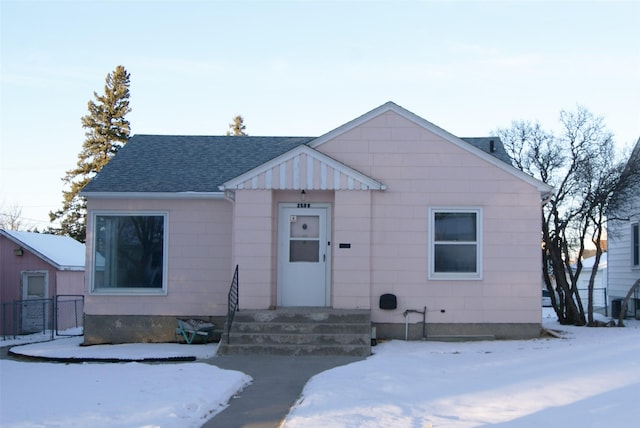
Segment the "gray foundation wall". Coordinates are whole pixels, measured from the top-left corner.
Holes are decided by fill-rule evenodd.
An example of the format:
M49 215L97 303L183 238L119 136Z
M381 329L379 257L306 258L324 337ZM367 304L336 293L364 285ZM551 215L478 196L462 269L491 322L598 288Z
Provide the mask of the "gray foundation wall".
M435 323L431 324L427 323L424 330L427 340L481 340L498 339L505 340L528 339L540 337L541 325L533 323L529 324L515 323ZM377 339L384 340L399 339L404 341L406 333L409 340L423 340L423 328L422 323L411 323L406 330L405 324L379 323L372 323L376 330Z
M215 323L217 329L222 330L226 317L162 316L114 315L85 315L84 328L84 345L130 343L159 343L176 342L175 330L176 326L176 318L196 318ZM475 323L460 324L452 323L426 324L425 332L427 340L459 340L500 339L504 340L529 339L540 337L541 329L541 324ZM373 323L372 326L376 327L376 338L380 340L405 339L405 324ZM422 323L410 323L408 327L408 340L421 340L423 336Z
M127 315L85 315L84 324L84 345L109 344L132 343L159 343L176 342L175 330L177 325L176 318L195 318L215 323L217 329L223 329L225 317L187 316L149 316Z

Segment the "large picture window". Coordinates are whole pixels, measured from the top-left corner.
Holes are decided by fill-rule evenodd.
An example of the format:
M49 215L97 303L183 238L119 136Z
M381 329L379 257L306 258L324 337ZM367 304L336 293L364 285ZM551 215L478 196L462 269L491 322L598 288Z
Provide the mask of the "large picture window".
M92 273L93 291L100 292L138 291L143 292L162 292L165 288L166 246L165 226L166 222L166 214L94 214L93 223L93 269Z
M429 276L433 279L481 279L482 272L481 267L481 209L441 209L431 208L430 213L430 239Z

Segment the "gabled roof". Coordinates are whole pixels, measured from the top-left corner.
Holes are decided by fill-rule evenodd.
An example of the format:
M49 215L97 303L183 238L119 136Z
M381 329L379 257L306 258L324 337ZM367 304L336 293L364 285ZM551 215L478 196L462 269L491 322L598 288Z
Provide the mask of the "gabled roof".
M592 270L595 264L595 256L591 256L582 260L582 268L587 271ZM598 270L602 270L608 267L608 252L603 252L599 261ZM577 268L577 263L572 263L571 268L575 271Z
M22 248L27 250L59 270L85 271L85 245L69 237L49 234L18 231L13 231L0 229L0 236L4 236Z
M101 192L117 193L124 192L164 192L168 193L189 192L219 192L218 187L229 180L266 162L293 148L312 140L312 137L260 137L238 136L182 136L160 135L135 135L120 149L118 153L84 189L83 195Z
M262 165L223 184L219 190L250 189L297 190L301 189L332 190L383 190L387 187L379 182L303 144Z
M640 138L638 138L637 142L632 150L628 160L625 166L626 171L627 170L632 167L633 167L633 165L640 161Z
M544 183L513 167L500 140L496 137L461 139L394 103L390 101L339 127L315 139L309 143L310 147L315 148L381 115L391 111L433 133L463 149L472 153L505 171L529 183L542 193L546 194L552 191L551 187ZM495 151L491 152L489 145L484 143L495 139Z
M533 185L542 193L551 192L550 187L511 166L510 161L499 138L495 137L460 139L392 102L389 102L318 138L308 137L201 136L135 135L121 148L116 156L83 189L81 195L95 197L170 197L222 197L221 189L240 186L243 180L266 180L268 174L274 175L274 165L285 165L285 158L275 159L285 154L286 162L298 162L303 159L311 158L324 176L328 167L335 175L324 178L315 177L308 182L316 188L338 184L341 188L384 189L383 184L340 163L313 149L327 141L379 115L392 111L467 151L471 152L490 163ZM299 146L309 146L301 152L289 152ZM331 177L346 180L346 184L333 181ZM296 186L292 183L285 186Z

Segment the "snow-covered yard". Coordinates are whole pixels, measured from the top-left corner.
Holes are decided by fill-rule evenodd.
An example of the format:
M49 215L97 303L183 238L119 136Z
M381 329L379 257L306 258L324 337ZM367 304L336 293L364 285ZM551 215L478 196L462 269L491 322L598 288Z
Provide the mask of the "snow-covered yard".
M532 427L577 426L581 427L628 426L638 419L634 413L640 389L640 321L627 321L627 328L578 328L561 326L546 318L545 326L564 331L564 339L454 343L393 341L374 347L375 354L366 360L321 373L308 382L299 401L287 417L284 427L470 427L485 426ZM117 364L86 363L82 364L37 363L0 360L1 391L0 425L4 427L62 426L123 427L197 427L224 408L229 398L251 380L240 372L223 370L203 362L168 364L121 363ZM156 345L144 344L109 349L122 358L168 352L172 345L161 351ZM200 346L201 358L208 358L216 347ZM100 347L76 348L75 352L100 352ZM60 345L59 354L69 354L68 345ZM46 345L29 345L35 353Z
M230 397L249 383L252 378L240 372L221 369L203 362L149 364L136 362L127 362L115 364L94 362L70 364L0 360L0 426L5 427L191 427L195 428L225 408ZM20 354L58 358L83 358L88 359L109 358L127 360L158 358L178 358L186 355L209 359L215 355L217 344L190 346L175 344L133 344L80 347L81 338L62 338L51 342L34 343L15 348ZM21 340L37 340L39 335L34 335ZM0 341L0 347L8 342Z
M640 391L640 326L635 322L626 328L564 328L567 339L462 343L445 343L391 342L378 347L375 356L363 362L321 373L309 381L297 406L292 409L284 427L468 427L493 426L516 427L594 427L631 426L639 421L634 411Z

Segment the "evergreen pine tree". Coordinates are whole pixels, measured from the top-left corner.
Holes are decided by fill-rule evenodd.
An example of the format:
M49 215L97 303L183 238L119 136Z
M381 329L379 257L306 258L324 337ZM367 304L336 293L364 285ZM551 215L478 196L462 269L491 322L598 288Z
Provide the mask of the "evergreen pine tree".
M229 136L233 135L234 136L244 136L249 135L245 132L246 126L244 125L244 121L243 116L239 115L233 118L233 122L229 124L229 130L226 135Z
M63 190L63 205L60 210L48 213L51 221L60 220L60 229L55 229L58 234L69 236L81 242L85 242L86 234L86 200L79 194L86 185L109 161L126 142L130 133L130 124L124 117L132 110L129 106L129 95L130 76L123 66L118 65L113 72L108 74L105 80L104 95L99 95L94 91L95 101L88 101L88 107L89 113L81 119L82 125L86 130L86 137L75 168L67 171L63 181L68 186L68 190Z

